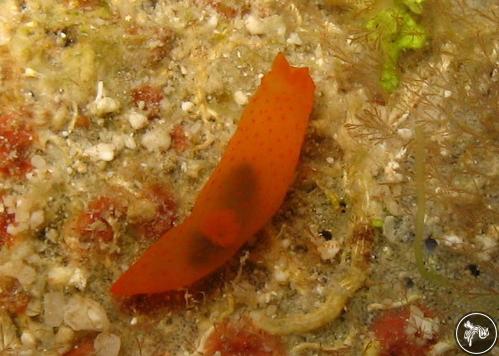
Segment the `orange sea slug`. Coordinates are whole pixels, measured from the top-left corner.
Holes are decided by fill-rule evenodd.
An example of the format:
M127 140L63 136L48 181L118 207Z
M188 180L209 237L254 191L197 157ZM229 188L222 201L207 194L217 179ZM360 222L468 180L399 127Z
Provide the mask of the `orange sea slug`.
M220 162L199 195L191 214L179 225L168 231L139 258L112 286L112 292L117 295L128 296L137 294L165 292L189 286L218 269L237 252L240 247L265 225L278 210L293 180L301 149L304 140L313 103L314 85L307 68L290 67L283 54L279 54L274 61L271 71L263 77L262 83L245 109L236 132L230 141Z

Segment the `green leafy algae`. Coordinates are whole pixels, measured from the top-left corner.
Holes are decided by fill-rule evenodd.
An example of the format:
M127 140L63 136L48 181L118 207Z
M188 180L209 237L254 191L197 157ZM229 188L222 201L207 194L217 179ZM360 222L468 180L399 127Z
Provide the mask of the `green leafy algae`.
M386 91L391 92L395 90L400 84L400 79L397 70L397 64L402 53L407 50L423 48L427 41L427 33L423 26L416 21L414 14L421 15L423 6L425 0L402 0L402 3L397 2L392 6L382 10L366 23L366 27L370 32L369 38L379 43L383 56L383 63L380 80L380 84Z

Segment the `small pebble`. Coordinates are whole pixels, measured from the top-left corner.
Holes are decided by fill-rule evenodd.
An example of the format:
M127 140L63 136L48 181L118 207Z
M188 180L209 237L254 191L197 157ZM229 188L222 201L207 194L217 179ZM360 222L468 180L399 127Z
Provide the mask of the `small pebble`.
M332 233L328 230L323 230L319 232L320 236L326 240L327 241L331 240L333 237Z
M414 281L410 278L408 277L404 277L404 281L405 287L409 289L414 287Z
M341 213L346 213L347 205L347 204L342 198L339 203L339 205Z
M478 277L480 275L480 271L479 267L475 264L469 264L467 267L467 268L471 274L472 275L475 277Z
M428 237L425 241L425 245L426 249L430 252L433 252L437 247L438 246L438 242L434 239L432 237Z

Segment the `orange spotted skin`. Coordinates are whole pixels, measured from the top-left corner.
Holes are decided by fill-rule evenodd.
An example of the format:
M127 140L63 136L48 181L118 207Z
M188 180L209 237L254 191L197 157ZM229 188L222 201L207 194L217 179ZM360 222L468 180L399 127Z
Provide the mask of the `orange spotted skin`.
M279 54L274 61L271 71L263 77L261 84L244 111L236 132L230 141L219 164L200 193L191 214L179 225L170 230L144 253L112 286L112 291L115 295L128 296L138 294L159 293L187 287L221 267L237 252L240 247L265 225L278 210L293 180L313 104L314 85L307 68L290 67L283 54Z

